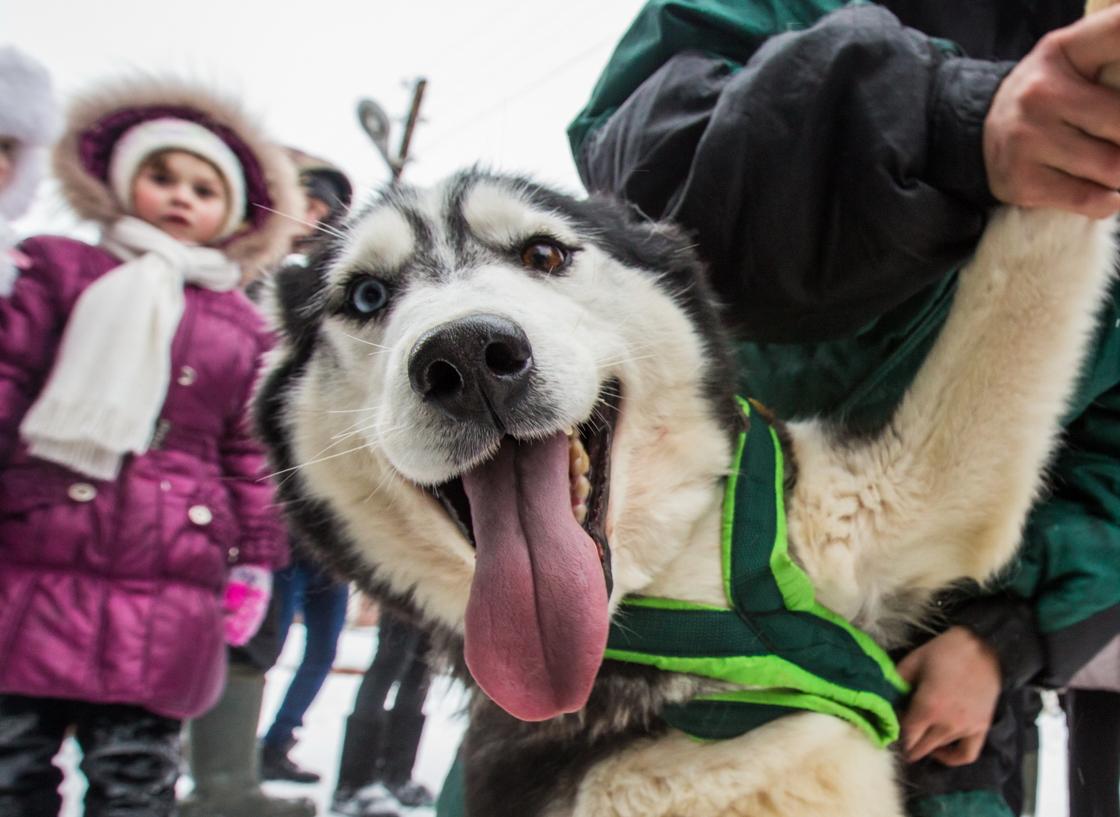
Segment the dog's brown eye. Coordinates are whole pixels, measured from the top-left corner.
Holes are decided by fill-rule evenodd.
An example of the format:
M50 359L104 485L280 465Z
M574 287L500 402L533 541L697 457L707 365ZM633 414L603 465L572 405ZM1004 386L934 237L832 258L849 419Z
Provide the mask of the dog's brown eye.
M568 262L569 254L567 250L554 242L537 239L530 242L524 246L521 252L521 259L524 266L529 269L551 274L562 268Z

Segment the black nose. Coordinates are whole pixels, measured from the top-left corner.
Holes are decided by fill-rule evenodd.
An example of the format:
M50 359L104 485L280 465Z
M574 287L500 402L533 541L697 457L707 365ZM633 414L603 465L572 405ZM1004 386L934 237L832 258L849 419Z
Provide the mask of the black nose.
M411 386L415 392L454 419L478 421L504 428L510 411L514 409L527 390L533 367L532 349L525 333L515 322L497 315L481 314L462 318L439 326L421 336L411 351L408 368Z

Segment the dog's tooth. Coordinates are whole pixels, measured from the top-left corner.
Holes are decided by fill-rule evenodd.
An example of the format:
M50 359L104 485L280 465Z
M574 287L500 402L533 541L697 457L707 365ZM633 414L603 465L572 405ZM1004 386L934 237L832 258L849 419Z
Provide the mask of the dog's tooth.
M582 443L577 436L570 445L570 474L574 476L586 474L590 467L590 462L589 457Z
M573 482L573 493L575 497L582 501L587 499L590 493L591 487L590 481L584 476L580 476Z
M588 514L588 507L584 504L580 504L573 507L573 514L576 520L580 524L586 522Z
M582 451L576 466L576 474L587 475L590 470L590 461L589 457L585 451Z

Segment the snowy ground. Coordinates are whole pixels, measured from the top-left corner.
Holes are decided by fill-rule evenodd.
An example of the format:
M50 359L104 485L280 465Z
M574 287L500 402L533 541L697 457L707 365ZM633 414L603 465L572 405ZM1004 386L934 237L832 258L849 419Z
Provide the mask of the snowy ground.
M306 726L292 756L301 765L323 773L323 782L313 786L267 782L264 789L276 796L308 796L318 802L320 815L330 815L329 803L337 767L344 721L349 712L363 671L368 665L376 646L376 628L347 628L342 635L335 667L305 719ZM426 705L428 718L415 771L416 778L437 792L452 759L464 727L461 711L464 703L463 689L438 678L433 684ZM1064 717L1052 703L1040 717L1041 736L1039 801L1035 817L1068 817L1064 796L1066 776L1064 753L1066 735ZM278 705L302 652L303 627L294 625L278 665L269 673L262 722L268 724ZM67 779L63 786L65 801L62 817L79 817L84 783L75 771L77 749L69 742L60 755L60 761L67 770ZM183 779L180 786L181 792L190 791L190 780Z

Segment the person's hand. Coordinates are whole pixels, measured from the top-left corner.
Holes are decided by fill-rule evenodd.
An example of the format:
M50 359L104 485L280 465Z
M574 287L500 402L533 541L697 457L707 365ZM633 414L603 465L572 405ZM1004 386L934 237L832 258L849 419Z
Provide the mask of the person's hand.
M1046 35L1008 75L995 94L983 128L983 150L989 185L994 197L1006 203L1029 207L1054 207L1101 219L1120 210L1120 93L1112 82L1116 71L1110 67L1101 83L1102 70L1120 61L1120 7L1113 7Z
M272 573L268 568L250 565L237 565L231 569L228 577L224 599L224 617L225 640L230 646L241 646L248 642L259 629L267 612L272 586Z
M908 762L915 762L928 755L948 766L967 765L978 758L987 735L1001 690L1001 673L997 656L989 645L967 628L956 625L910 653L898 664L898 672L912 685L913 693L902 719L902 748Z

